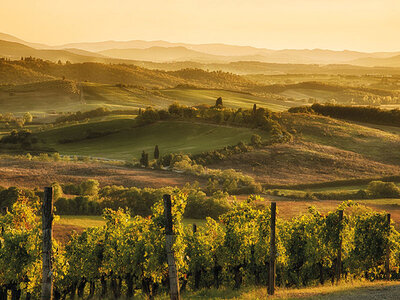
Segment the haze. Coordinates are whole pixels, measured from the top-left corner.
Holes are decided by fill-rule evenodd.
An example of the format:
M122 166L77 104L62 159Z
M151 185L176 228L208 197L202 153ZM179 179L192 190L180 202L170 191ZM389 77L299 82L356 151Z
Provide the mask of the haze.
M339 50L347 49L363 51L396 51L400 49L400 41L397 37L400 26L400 0L356 0L350 1L340 0L336 1L326 0L290 0L272 1L254 0L250 1L226 0L198 0L184 1L180 0L164 1L160 0L144 1L117 0L113 1L100 0L84 1L72 0L68 1L50 0L3 0L0 12L0 32L6 32L32 42L38 42L55 45L73 42L91 41L140 39L145 40L162 40L192 43L221 43L253 46L273 49L298 48L317 48Z

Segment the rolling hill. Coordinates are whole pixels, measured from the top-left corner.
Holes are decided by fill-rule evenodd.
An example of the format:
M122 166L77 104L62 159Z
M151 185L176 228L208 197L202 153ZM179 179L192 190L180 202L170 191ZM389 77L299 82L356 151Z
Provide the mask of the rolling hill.
M143 49L129 48L131 49L113 49L105 50L98 53L111 57L125 59L145 61L163 62L174 61L200 61L209 62L222 61L227 59L227 57L213 55L193 50L191 50L181 46L177 47L164 47L154 46L149 48Z
M58 46L49 46L27 42L10 35L0 33L0 40L17 43L37 49L43 50L45 52L37 52L33 55L30 54L22 56L33 56L53 60L69 60L73 62L77 62L96 61L105 62L106 58L92 52L99 52L102 54L107 54L119 59L164 61L175 60L188 60L201 62L206 61L232 62L245 61L255 61L273 63L310 64L351 64L359 59L383 59L398 55L400 52L376 52L370 53L346 50L342 51L338 51L323 49L289 49L275 50L245 46L241 46L221 44L201 44L175 43L164 41L145 41L141 40L123 41L87 42L66 44ZM168 49L161 50L158 48L179 48L174 50ZM85 52L78 53L79 50L84 50ZM8 53L7 56L12 56L12 53ZM80 49L70 51L67 49ZM177 53L169 53L169 51ZM3 55L0 50L0 55Z
M380 66L381 67L400 67L400 55L396 55L394 56L383 58L375 58L373 57L361 58L349 62L355 65L365 66L370 67Z
M72 63L92 62L107 63L112 63L116 64L121 63L133 64L135 62L131 61L122 59L110 58L102 55L98 53L93 53L80 49L68 49L62 50L54 49L34 48L22 43L3 40L0 39L0 59L1 57L13 60L19 59L22 57L32 57L50 61L55 62L61 61L64 62L68 61Z
M138 159L143 150L149 153L153 153L155 144L159 146L161 154L172 153L197 153L236 144L240 141L249 142L252 135L255 132L267 139L268 134L262 131L245 128L222 126L211 124L174 121L165 121L138 127L135 127L135 120L121 118L108 121L90 122L92 123L74 125L45 131L46 132L36 134L39 140L44 140L46 146L54 148L61 154L82 155L115 159L122 159L130 161L134 158ZM86 138L89 132L108 132L109 134L95 138ZM72 142L60 142L69 138Z

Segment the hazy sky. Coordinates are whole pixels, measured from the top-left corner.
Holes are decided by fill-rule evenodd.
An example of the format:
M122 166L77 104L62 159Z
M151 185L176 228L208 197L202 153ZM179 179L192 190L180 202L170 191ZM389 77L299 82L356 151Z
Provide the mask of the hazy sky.
M0 0L0 32L8 33L31 42L40 42L54 45L71 42L113 40L130 40L134 39L153 40L166 40L175 42L208 43L216 42L245 45L275 49L288 48L313 48L346 49L368 51L400 51L400 0L220 0L63 0Z

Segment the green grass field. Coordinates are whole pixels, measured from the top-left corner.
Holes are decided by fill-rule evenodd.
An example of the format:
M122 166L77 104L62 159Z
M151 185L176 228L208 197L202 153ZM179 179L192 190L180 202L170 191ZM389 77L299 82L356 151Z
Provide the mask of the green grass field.
M159 147L161 155L168 153L199 153L205 151L222 148L225 146L237 144L240 141L249 142L252 135L256 133L264 138L268 138L268 133L262 131L245 128L222 126L210 124L173 121L165 121L139 127L133 127L135 123L133 119L121 118L112 120L74 125L49 130L37 134L40 141L44 140L46 145L55 149L61 154L72 155L79 155L117 159L130 160L134 158L139 158L143 150L150 153L150 159L156 143ZM109 131L114 133L102 137L85 139L88 131L97 132ZM59 143L60 139L74 139L74 142L66 143Z

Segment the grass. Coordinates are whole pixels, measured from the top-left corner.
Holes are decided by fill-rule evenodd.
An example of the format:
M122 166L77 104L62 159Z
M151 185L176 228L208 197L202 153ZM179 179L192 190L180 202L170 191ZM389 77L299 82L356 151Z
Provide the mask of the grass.
M266 287L246 287L236 291L231 289L226 288L217 290L215 289L209 289L191 293L186 293L181 296L185 299L267 299L296 299L300 298L305 299L362 299L368 300L373 299L396 299L396 293L398 293L400 289L400 284L396 282L377 281L373 282L361 281L356 281L352 282L343 282L338 285L327 284L322 286L302 288L292 288L288 289L282 288L277 288L274 296L269 296Z
M134 87L120 87L110 84L103 84L86 82L82 84L82 88L74 83L69 81L54 80L52 81L42 82L26 85L18 85L11 88L6 86L0 86L0 107L3 113L9 112L20 115L28 111L43 119L47 115L62 112L66 112L85 111L95 109L99 107L106 107L112 110L119 109L126 109L145 108L150 106L158 108L166 108L176 101L189 106L204 104L214 105L217 98L222 96L225 107L240 108L251 108L254 103L260 106L269 108L274 111L280 111L287 110L292 104L276 100L270 100L245 93L213 89L196 89L176 88L156 90ZM82 96L78 95L81 90Z
M267 108L273 111L282 111L286 110L291 106L283 101L266 100L265 98L254 96L249 94L230 91L210 89L200 89L179 88L169 89L160 90L160 93L171 99L174 99L180 103L190 106L202 104L203 103L211 105L215 105L215 102L218 97L222 97L224 106L235 108L252 108L254 104Z
M132 160L134 158L139 158L143 150L149 153L151 159L156 143L159 147L161 155L174 152L191 153L198 153L223 147L236 144L240 141L249 142L252 135L256 133L264 138L268 138L268 134L262 131L246 128L212 125L214 124L197 123L174 121L165 121L139 127L133 127L135 123L133 119L125 119L121 118L102 122L97 122L68 126L49 130L38 134L39 140L44 140L47 146L54 148L61 154L76 155L81 155L114 159ZM109 131L114 133L102 137L87 139L84 138L89 130L97 132ZM77 141L67 143L59 143L59 139L73 139Z
M296 114L285 113L282 117L281 122L285 126L290 130L295 132L296 137L309 142L330 146L360 154L369 159L381 162L399 164L400 162L400 149L398 146L400 143L400 137L397 132L393 133L392 130L386 131L382 128L376 128L365 126L321 116L314 115Z
M62 215L56 222L56 224L63 225L68 225L85 228L92 227L97 227L105 225L105 221L102 216L75 215ZM195 223L196 225L200 226L204 225L206 221L203 219L196 219L186 218L183 220L183 224L186 225L190 226Z
M105 225L105 220L101 217L103 216L96 216L70 215L62 215L58 221L56 221L56 224L65 225L69 225L86 228L91 227L99 227Z

